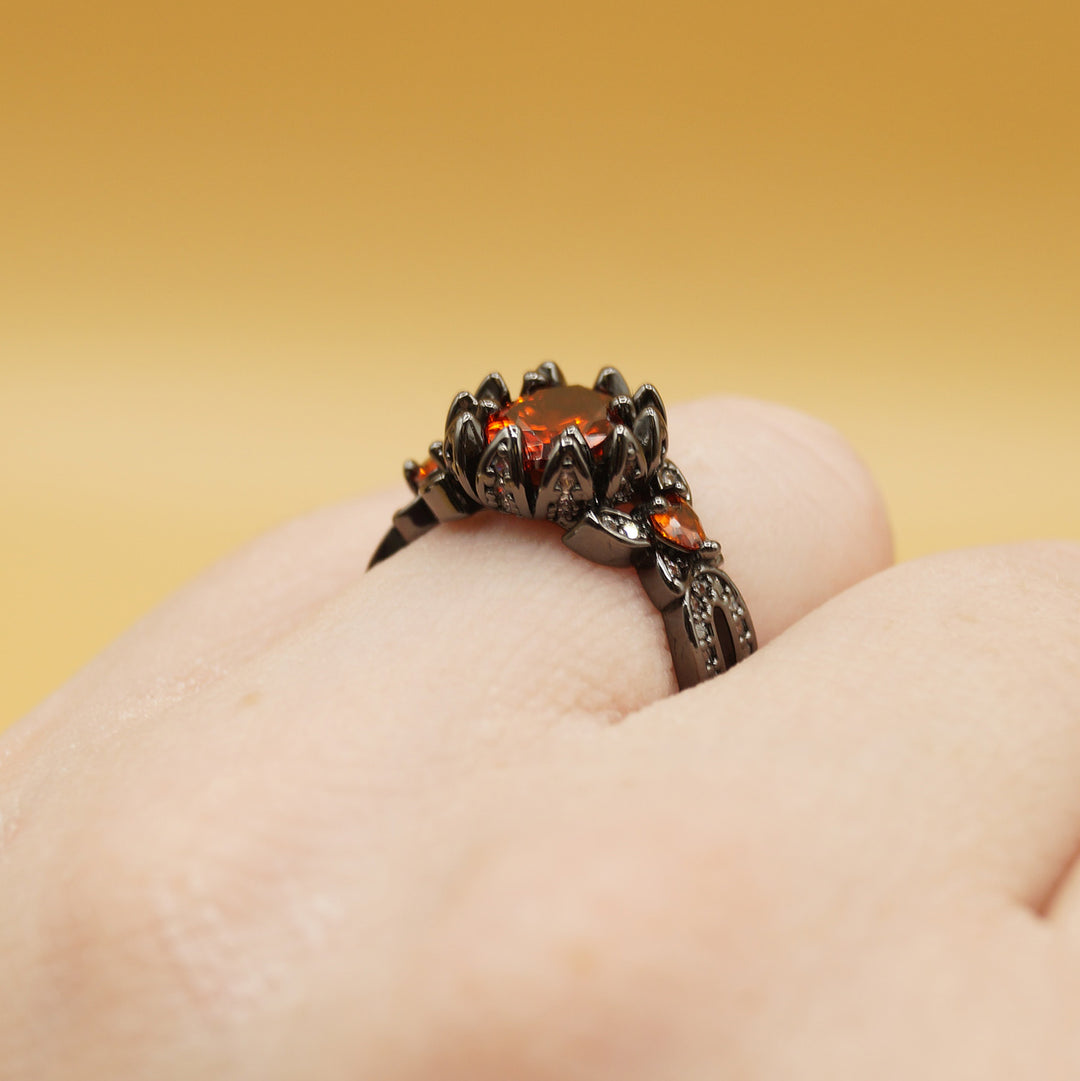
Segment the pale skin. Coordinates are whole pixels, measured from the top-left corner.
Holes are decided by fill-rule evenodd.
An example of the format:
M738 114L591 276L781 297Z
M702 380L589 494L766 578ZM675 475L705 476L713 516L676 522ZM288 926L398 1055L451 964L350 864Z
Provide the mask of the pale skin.
M0 1075L5 1079L377 1079L381 1081L604 1081L1075 1079L1080 1061L1080 545L1052 541L945 554L894 567L882 500L854 453L825 426L777 407L727 399L671 410L672 453L694 485L695 503L753 611L763 648L718 680L677 696L660 622L632 573L594 566L563 548L553 527L485 515L435 532L366 575L363 568L404 490L325 510L281 528L210 571L146 619L0 741Z

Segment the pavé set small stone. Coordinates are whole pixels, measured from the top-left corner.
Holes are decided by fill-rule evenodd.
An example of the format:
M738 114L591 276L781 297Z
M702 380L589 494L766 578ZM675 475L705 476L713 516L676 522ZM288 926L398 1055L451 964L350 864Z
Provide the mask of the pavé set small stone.
M405 476L415 498L393 516L393 525L372 557L369 570L440 523L461 519L484 509L552 521L564 529L563 540L574 552L602 565L635 567L650 599L662 613L679 687L687 688L716 675L756 650L756 639L749 611L740 593L723 569L720 545L707 538L691 502L690 488L680 470L667 457L667 416L656 388L646 383L631 395L624 377L614 368L602 369L592 389L566 384L558 365L548 361L524 376L521 394L514 400L498 372L484 378L475 395L463 391L452 400L442 440L431 444L427 460L405 462Z

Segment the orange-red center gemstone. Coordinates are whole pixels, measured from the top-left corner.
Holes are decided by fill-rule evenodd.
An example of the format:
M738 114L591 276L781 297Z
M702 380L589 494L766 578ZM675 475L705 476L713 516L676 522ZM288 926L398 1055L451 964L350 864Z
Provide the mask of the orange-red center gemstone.
M648 516L652 527L661 538L678 547L693 551L701 548L706 537L699 518L691 505L679 496L669 494L666 498L667 507L655 510Z
M576 385L543 388L520 397L489 418L486 428L486 436L489 443L503 430L512 425L521 429L526 471L532 484L539 486L552 449L562 432L572 425L577 425L595 457L614 425L608 415L611 396L603 392Z

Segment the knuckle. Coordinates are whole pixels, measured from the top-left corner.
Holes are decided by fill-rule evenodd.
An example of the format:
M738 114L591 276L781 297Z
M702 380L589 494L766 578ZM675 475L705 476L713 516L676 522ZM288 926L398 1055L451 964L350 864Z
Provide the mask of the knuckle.
M425 976L426 1028L432 1035L432 1059L424 1065L432 1076L565 1078L567 1062L579 1063L587 1077L651 1076L648 1063L665 1064L699 1009L702 988L715 990L716 972L747 972L760 902L760 867L736 846L689 836L684 822L634 829L621 822L523 841L491 858L473 876L440 930L424 974L440 973L434 984Z
M729 475L712 467L702 448L720 443L735 472L748 478L746 488L740 489L740 498L750 501L758 513L776 513L787 521L799 520L802 544L818 544L825 567L842 549L847 572L855 580L880 570L892 561L892 534L883 497L867 465L844 435L822 420L775 403L743 399L723 399L690 405L684 417L690 430L698 433L699 453L688 472L692 485L700 474L714 487L715 502L731 505Z
M873 556L873 570L892 561L892 535L886 506L878 485L865 461L845 435L823 420L791 409L776 407L770 411L770 423L773 431L809 461L817 475L814 490L830 497L830 511L841 516L846 526L857 531L861 539L869 545L868 554Z

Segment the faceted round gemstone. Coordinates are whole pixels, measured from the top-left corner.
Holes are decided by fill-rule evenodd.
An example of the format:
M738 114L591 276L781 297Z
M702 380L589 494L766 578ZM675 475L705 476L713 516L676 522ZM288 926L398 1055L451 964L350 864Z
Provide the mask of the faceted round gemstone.
M700 549L706 538L699 518L691 505L684 499L676 495L667 495L666 500L666 507L657 509L650 513L649 520L653 529L661 538L678 547L690 551Z
M427 478L439 470L441 466L433 457L428 456L417 468L413 475L413 479L418 488L422 488Z
M518 398L490 418L485 429L488 444L504 429L513 424L521 430L526 472L532 484L539 486L553 446L563 431L574 424L578 427L595 457L614 424L607 414L612 396L602 392L575 385L543 388Z

